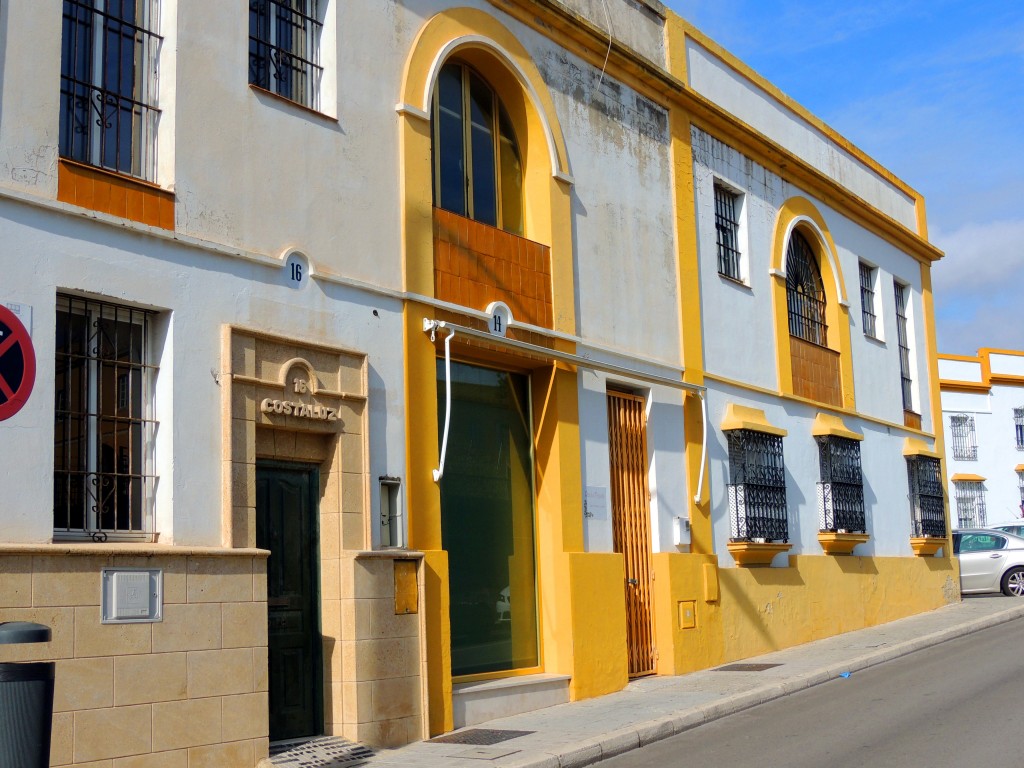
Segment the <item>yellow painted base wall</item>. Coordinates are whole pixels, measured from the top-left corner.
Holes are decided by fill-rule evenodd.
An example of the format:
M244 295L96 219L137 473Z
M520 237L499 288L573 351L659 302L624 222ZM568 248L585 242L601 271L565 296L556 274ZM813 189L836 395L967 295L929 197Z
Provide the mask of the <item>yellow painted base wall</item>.
M572 553L568 555L572 606L572 618L573 666L571 672L570 696L572 700L589 698L620 690L628 683L623 556L617 553Z
M959 599L958 573L947 558L791 556L788 568L714 568L715 556L663 553L655 555L657 617L656 626L659 654L658 674L680 674L883 623L937 608ZM680 627L679 602L693 600L696 628L686 629Z

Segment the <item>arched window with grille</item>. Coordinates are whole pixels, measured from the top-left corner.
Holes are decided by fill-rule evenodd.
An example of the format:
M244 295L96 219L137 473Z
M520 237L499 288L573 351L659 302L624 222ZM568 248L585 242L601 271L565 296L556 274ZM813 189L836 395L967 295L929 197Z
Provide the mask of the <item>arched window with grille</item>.
M791 335L820 346L827 346L827 330L825 318L826 305L824 288L816 256L807 240L801 233L794 231L790 237L786 257L786 286L789 326L789 330Z
M434 206L519 235L523 233L523 174L520 150L509 115L494 89L475 70L459 62L449 62L440 70L434 94L432 117L432 136Z

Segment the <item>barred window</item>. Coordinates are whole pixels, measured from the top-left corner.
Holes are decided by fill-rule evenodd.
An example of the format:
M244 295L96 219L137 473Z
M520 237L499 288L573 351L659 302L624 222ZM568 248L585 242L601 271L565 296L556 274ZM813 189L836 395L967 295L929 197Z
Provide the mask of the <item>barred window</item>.
M955 498L958 521L958 528L981 528L986 526L987 520L984 486L981 481L954 481Z
M978 457L978 452L975 431L975 420L973 416L966 414L953 414L950 418L950 432L952 457L957 460L976 461Z
M155 426L152 416L152 395L156 369L148 360L151 312L82 298L60 295L57 300L55 372L54 538L140 538L152 536L152 498L155 488L152 449Z
M319 109L319 93L323 69L319 62L319 49L322 26L317 0L249 0L249 83L309 108Z
M901 377L901 385L904 411L913 411L913 400L908 327L907 303L906 294L906 286L894 280L894 289L896 309L898 342L900 359Z
M1024 451L1024 407L1014 408L1014 422L1016 446L1018 451Z
M148 180L155 178L157 125L160 113L157 107L157 59L162 39L156 32L159 15L157 0L63 0L59 150L62 157Z
M877 270L869 265L861 262L859 266L860 278L860 294L862 309L862 321L863 331L866 336L873 338L878 338L875 305L875 294L874 285Z
M809 243L800 233L794 231L791 235L787 251L786 266L786 276L789 329L791 335L821 346L827 346L827 331L825 319L825 293L818 263Z
M739 281L743 279L741 269L741 254L739 246L739 226L738 209L740 202L740 196L716 182L714 186L715 219L718 265L718 270L721 275Z
M906 457L912 518L912 536L917 537L933 536L942 538L946 536L946 529L944 507L944 494L942 484L939 458L915 455Z
M860 443L853 439L830 435L817 436L821 482L817 486L820 531L846 533L866 533L865 509L860 450Z
M727 434L729 453L729 476L728 491L731 522L731 536L734 541L785 542L789 540L786 501L785 473L782 437L752 430L731 430Z
M1020 497L1020 516L1024 519L1024 471L1019 470L1016 472L1018 479L1018 485Z

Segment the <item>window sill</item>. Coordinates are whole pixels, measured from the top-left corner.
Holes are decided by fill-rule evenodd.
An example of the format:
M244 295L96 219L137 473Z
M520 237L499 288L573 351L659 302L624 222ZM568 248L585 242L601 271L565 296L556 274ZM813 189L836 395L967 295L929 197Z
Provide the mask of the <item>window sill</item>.
M58 201L172 231L175 225L175 195L153 183L66 158L60 158L58 165Z
M759 567L770 566L774 557L791 549L793 544L787 543L730 542L726 547L733 557L737 565L744 567Z
M726 283L747 291L752 293L752 289L748 282L740 278L733 277L718 271L718 275L721 280Z
M0 554L15 555L37 554L41 555L98 556L142 556L209 557L232 556L265 558L269 556L269 551L253 548L237 548L167 545L132 542L117 542L95 543L87 542L55 541L51 543L22 544L10 543L0 544Z
M916 556L925 557L935 556L939 550L943 548L947 543L947 538L929 537L911 537L910 542L911 548Z
M268 97L276 102L290 106L306 114L337 125L339 124L339 120L335 117L329 114L308 106L255 84L250 83L249 88L252 92L262 97Z
M848 533L838 533L826 531L822 531L817 535L824 554L832 556L843 555L851 555L855 547L870 540L870 534Z

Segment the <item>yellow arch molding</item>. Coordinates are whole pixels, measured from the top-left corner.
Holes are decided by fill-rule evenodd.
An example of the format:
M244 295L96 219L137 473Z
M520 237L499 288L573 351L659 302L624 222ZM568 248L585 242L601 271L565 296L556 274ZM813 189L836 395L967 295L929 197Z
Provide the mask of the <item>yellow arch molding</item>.
M793 231L798 230L816 247L826 298L826 320L829 330L827 346L840 354L840 374L844 409L855 410L855 402L848 299L837 250L825 219L810 200L798 196L789 199L781 206L776 219L773 241L771 272L774 278L772 288L773 306L775 318L778 382L780 391L786 394L793 394L792 374L786 291L785 261L786 247Z
M440 68L453 56L476 69L499 94L513 124L523 161L524 237L550 246L554 330L576 333L575 290L572 261L571 179L566 147L550 93L525 47L497 19L478 9L452 8L429 18L416 36L405 65L397 111L399 116L400 196L405 290L414 296L434 296L433 205L430 116L432 94ZM405 307L407 497L409 545L425 551L427 594L433 605L427 613L428 717L431 735L452 729L450 639L447 604L448 584L447 555L442 549L440 494L430 477L438 459L438 415L435 408L422 408L422 396L436 389L435 350L423 337L422 320L435 316L431 306L410 299ZM538 584L545 617L558 616L560 620L541 622L545 668L573 673L574 696L590 695L575 658L571 633L564 632L573 609L563 586L570 577L565 552L582 548L582 521L572 516L580 505L581 472L575 373L551 369L534 375L535 396L546 381L559 396L546 398L544 423L535 430L538 478L537 495L538 529L548 526L538 539ZM562 626L564 636L556 637L554 628Z

